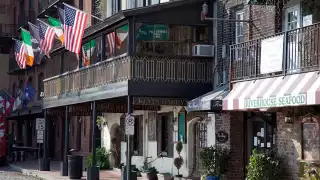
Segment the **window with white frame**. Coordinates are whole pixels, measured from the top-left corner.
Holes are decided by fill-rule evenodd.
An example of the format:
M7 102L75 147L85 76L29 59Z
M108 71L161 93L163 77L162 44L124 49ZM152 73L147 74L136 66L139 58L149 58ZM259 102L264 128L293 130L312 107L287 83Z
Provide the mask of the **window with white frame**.
M241 10L236 11L236 21L237 19L236 24L236 43L242 43L244 40L244 29L243 22L239 22L239 20L244 20L244 13L243 9Z

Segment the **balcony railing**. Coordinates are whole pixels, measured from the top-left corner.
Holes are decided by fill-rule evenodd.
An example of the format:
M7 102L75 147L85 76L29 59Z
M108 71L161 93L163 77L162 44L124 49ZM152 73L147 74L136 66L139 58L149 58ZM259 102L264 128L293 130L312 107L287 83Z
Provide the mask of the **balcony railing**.
M313 25L288 31L269 37L250 41L230 46L231 76L231 81L235 81L270 76L291 74L319 70L320 50L320 24L313 24ZM282 68L266 74L264 69L261 73L262 58L269 59L271 65L272 59L277 58L282 60ZM274 47L278 48L278 52L273 48L268 48L268 46L262 47L262 42L266 42L263 40L271 40L278 39L277 41L282 43L274 43ZM276 52L267 57L261 57L266 55L265 51ZM266 61L264 60L263 68L265 67ZM283 47L283 51L281 51L282 45ZM274 54L279 52L282 54Z
M148 56L123 56L110 61L106 61L81 69L70 72L44 80L44 90L45 98L60 95L71 92L75 92L104 85L128 80L143 81L183 83L211 83L212 79L212 60L208 59L194 58L168 58Z

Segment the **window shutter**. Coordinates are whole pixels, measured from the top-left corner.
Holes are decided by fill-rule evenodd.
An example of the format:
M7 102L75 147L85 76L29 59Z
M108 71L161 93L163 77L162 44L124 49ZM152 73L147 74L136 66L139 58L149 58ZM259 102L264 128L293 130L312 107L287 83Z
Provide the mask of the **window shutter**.
M161 132L161 117L158 113L157 115L156 122L156 129L157 145L157 155L158 157L161 152L161 135L162 137Z
M173 118L173 113L170 113L168 119L168 134L169 132L168 137L168 157L173 157L173 148L174 150L173 145L174 147L173 140L173 125L172 121L174 117Z
M138 135L139 141L139 155L143 156L141 155L143 155L143 142L144 144L143 140L143 136L144 132L143 127L144 122L143 120L143 116L139 116L139 129L140 127L139 133L139 137Z

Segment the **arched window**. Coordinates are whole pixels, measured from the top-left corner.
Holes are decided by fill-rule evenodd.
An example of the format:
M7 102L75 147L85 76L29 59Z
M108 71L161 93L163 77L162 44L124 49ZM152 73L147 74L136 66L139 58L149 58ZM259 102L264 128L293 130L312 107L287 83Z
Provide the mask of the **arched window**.
M38 100L42 99L41 98L41 92L44 92L44 86L43 82L44 78L44 74L42 73L41 72L38 76L38 88L37 92Z

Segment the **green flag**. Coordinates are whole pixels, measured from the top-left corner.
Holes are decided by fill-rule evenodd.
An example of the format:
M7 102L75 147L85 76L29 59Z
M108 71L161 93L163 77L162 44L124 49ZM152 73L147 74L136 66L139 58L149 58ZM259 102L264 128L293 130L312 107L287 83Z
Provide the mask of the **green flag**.
M26 63L28 66L32 66L34 62L34 53L33 53L31 37L30 32L22 28L21 27L21 32L22 40L26 47L27 51L27 58Z
M51 25L54 29L57 36L63 45L64 41L64 35L61 22L58 19L48 16L48 21L50 26Z

